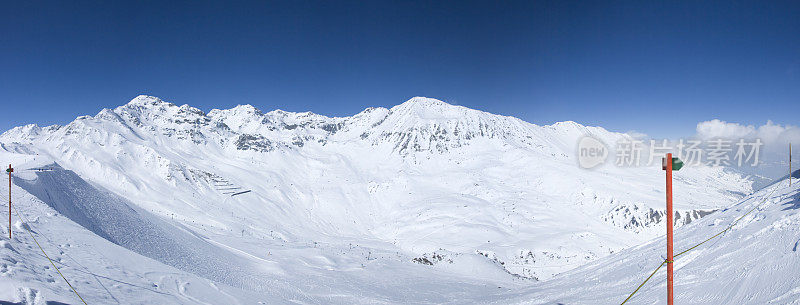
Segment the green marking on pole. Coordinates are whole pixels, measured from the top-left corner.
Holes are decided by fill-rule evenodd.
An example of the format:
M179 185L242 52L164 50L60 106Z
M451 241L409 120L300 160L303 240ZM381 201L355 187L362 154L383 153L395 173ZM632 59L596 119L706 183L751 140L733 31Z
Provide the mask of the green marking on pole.
M684 163L679 158L673 157L672 160L672 168L674 171L678 171L679 170L683 167Z

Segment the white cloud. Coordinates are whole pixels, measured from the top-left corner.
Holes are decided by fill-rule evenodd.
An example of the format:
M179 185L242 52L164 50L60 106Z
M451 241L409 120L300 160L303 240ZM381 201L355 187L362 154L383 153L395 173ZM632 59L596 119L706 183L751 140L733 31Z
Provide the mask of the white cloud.
M746 126L736 123L730 123L716 119L710 121L706 121L698 123L696 128L697 136L702 139L719 138L747 138L752 136L756 132L756 128L751 125ZM772 122L768 122L769 125Z
M786 162L788 155L788 149L789 143L792 143L794 150L793 154L796 158L800 153L800 127L791 125L782 125L769 121L762 126L745 125L717 120L712 120L698 123L696 137L703 140L719 138L729 139L735 141L741 139L745 139L749 141L760 139L764 145L761 149L761 159L768 164L772 164L778 167L787 166ZM779 169L778 173L783 173Z
M800 130L797 126L776 124L772 121L768 121L763 125L757 127L752 125L744 125L736 123L731 123L715 119L698 123L696 129L696 136L701 139L723 138L730 139L752 139L759 138L767 146L778 150L786 147L789 142L795 143L793 144L800 146Z
M715 119L698 123L695 137L702 140L721 138L737 141L742 138L749 142L759 138L763 144L759 154L760 165L756 167L740 167L743 172L749 174L756 174L771 178L777 178L788 174L788 144L793 143L794 169L798 167L797 161L800 157L800 127L791 125L782 125L769 121L760 126L746 125L731 123ZM760 187L774 180L756 181Z

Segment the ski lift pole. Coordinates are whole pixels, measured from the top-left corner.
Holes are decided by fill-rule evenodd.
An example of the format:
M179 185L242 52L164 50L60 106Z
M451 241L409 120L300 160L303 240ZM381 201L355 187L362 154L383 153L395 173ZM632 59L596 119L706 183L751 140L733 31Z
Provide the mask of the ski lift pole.
M668 297L667 301L668 305L674 305L674 290L673 286L674 280L674 274L673 238L673 213L672 180L673 182L672 173L674 169L676 171L683 167L683 162L677 158L673 158L671 153L668 153L664 159L662 159L662 169L666 171L666 216L667 238L667 289Z

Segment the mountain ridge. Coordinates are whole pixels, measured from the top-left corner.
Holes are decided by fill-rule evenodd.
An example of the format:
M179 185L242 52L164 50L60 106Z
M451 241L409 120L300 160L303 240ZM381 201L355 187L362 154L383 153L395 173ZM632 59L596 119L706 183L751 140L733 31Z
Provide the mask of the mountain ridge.
M391 108L372 107L350 117L328 117L308 112L262 111L247 104L207 113L187 105L178 106L152 96L139 96L127 104L56 127L21 126L1 134L0 141L9 152L34 154L40 159L51 161L161 217L178 213L185 216L184 224L209 223L201 228L221 234L245 230L259 236L281 236L297 240L373 239L389 243L403 251L424 257L443 249L455 257L478 254L512 275L543 280L561 272L657 236L663 219L663 195L653 188L663 182L655 168L617 168L607 164L591 171L577 167L575 146L579 138L590 134L608 144L630 136L569 121L543 126L418 96ZM675 188L686 190L676 196L676 211L689 217L681 226L750 192L747 180L718 168L700 167L683 170ZM251 192L232 198L230 189ZM710 189L706 181L715 181Z

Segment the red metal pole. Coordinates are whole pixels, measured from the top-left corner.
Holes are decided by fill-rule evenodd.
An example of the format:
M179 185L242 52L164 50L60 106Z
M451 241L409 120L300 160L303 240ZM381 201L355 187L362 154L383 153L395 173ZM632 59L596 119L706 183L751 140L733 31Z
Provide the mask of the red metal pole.
M673 212L672 205L673 201L672 194L672 154L668 153L666 157L666 192L667 236L667 273L668 305L673 305L674 292L673 285L673 259L674 261L673 252Z
M12 210L11 203L11 174L12 168L10 163L9 166L8 172L9 180L9 192L8 196L9 204L9 213L8 211L9 217L9 225L8 227L9 239L10 241L12 236L12 232L11 213L12 213L11 208Z

